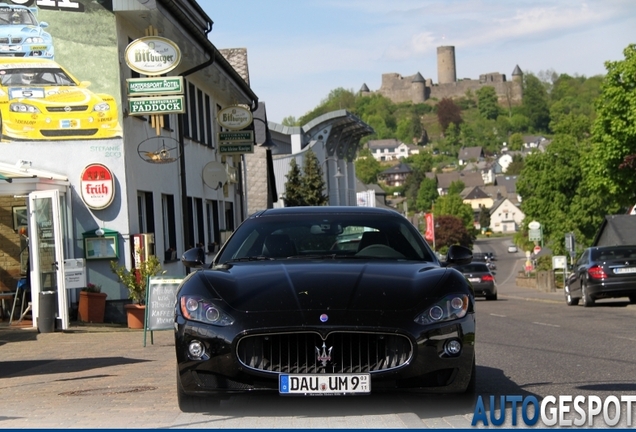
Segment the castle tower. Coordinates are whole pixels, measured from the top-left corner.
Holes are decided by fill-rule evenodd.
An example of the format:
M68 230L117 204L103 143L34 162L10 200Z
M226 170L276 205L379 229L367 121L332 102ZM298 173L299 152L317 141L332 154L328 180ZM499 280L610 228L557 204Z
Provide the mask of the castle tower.
M454 46L441 46L437 48L438 76L438 84L447 84L456 82L455 50Z
M425 80L419 72L414 76L411 82L411 99L412 103L417 104L425 102L426 98Z
M362 87L360 88L359 93L360 95L364 95L366 96L370 94L370 90L366 84L367 83L363 83Z
M518 102L521 102L523 95L523 72L517 64L512 73L512 99Z

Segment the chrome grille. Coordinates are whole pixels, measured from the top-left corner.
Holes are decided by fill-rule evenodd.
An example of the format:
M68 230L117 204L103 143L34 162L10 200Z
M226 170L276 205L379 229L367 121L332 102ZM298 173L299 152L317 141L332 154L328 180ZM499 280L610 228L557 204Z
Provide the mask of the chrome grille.
M324 339L320 334L312 332L272 334L247 336L240 340L237 347L237 355L239 360L245 367L260 371L276 373L296 373L300 374L319 373L370 373L386 371L397 368L409 362L413 353L413 348L409 339L404 336L393 334L353 332L332 332Z

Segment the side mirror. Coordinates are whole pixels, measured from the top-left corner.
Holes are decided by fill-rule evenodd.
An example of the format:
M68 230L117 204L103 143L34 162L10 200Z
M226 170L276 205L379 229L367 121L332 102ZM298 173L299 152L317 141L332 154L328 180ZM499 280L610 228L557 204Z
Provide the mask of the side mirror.
M187 267L192 268L203 268L205 264L201 259L200 254L200 248L193 248L184 252L181 258L182 263Z
M463 246L453 245L449 247L446 260L448 264L452 264L459 265L467 264L471 262L473 258L472 252L470 249Z

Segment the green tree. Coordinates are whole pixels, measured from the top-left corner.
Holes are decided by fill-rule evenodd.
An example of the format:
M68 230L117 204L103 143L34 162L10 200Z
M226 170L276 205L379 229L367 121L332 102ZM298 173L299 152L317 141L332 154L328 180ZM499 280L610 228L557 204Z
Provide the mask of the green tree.
M518 154L514 154L512 157L512 162L510 163L505 171L506 174L511 176L518 175L522 172L524 165L524 159L522 155Z
M596 103L597 116L592 128L592 150L589 156L590 171L588 180L591 187L604 191L610 197L613 202L622 207L633 205L636 200L636 177L631 169L624 164L629 156L636 153L636 44L630 44L623 51L625 59L618 61L609 61L605 63L607 73L601 88L601 94Z
M513 133L509 138L508 147L510 151L522 151L524 142L522 134L518 133Z
M293 157L290 162L290 170L286 176L287 180L285 184L285 199L284 197L285 206L290 207L305 205L303 187L300 168Z
M437 183L435 179L428 178L424 178L421 182L418 190L415 208L417 211L421 211L428 212L432 207L434 202L439 196L437 189Z
M359 153L357 158L354 163L355 167L356 175L360 181L366 184L377 183L377 175L384 170L381 164L373 156L371 152L368 148L364 148Z
M478 109L481 116L486 119L493 120L497 119L500 113L500 108L498 104L498 98L494 87L490 86L486 86L481 88L475 92L477 96L478 100Z
M457 217L462 220L463 224L471 233L474 229L474 217L472 209L469 204L465 204L459 194L448 194L439 197L436 201L433 212L435 217L449 215Z
M297 119L293 116L288 116L284 118L283 119L281 123L284 126L291 126L289 127L296 126L300 126Z
M548 132L550 118L547 92L544 86L536 76L528 73L524 75L524 84L522 104L523 111L526 117L530 120L530 124L534 131Z
M455 194L459 195L464 189L465 187L465 183L460 180L457 180L450 183L447 193L450 195L451 194Z
M480 205L479 220L480 227L483 229L487 229L490 227L491 219L489 210L483 205Z
M306 152L303 165L303 173L301 182L305 205L312 206L323 206L328 204L328 196L324 195L325 184L320 163L314 152L311 149Z

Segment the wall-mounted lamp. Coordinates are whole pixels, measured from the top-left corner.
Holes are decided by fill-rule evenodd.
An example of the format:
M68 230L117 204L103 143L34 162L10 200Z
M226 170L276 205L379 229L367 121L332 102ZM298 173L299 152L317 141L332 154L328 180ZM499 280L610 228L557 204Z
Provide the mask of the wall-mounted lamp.
M105 232L104 229L100 228L99 227L96 231L95 229L95 236L96 234L99 238L100 237L104 236Z
M265 140L260 146L267 149L271 149L277 147L277 145L273 140L271 136L271 133L267 123L262 119L257 117L253 117L253 120L257 120L261 122L265 125L265 130L266 138Z
M334 178L340 178L344 177L344 173L343 175L342 173L339 166L337 168L337 172L334 176Z

